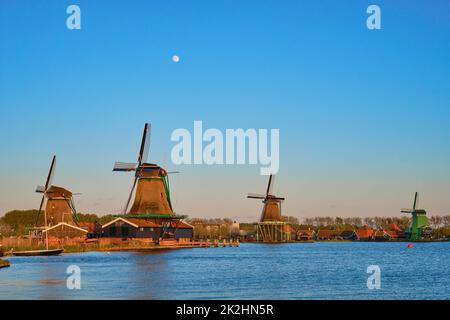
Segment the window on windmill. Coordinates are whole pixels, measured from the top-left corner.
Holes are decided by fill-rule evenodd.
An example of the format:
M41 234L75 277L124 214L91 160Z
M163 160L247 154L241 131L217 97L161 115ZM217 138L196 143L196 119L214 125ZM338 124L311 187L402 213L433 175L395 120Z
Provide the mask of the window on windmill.
M145 230L144 229L143 227L140 227L140 230L141 232Z

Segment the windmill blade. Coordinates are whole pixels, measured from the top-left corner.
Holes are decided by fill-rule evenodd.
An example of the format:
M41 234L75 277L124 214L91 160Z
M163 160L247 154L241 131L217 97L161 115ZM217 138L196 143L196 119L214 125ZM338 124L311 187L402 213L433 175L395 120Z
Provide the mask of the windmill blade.
M116 162L115 162L113 169L113 171L132 171L136 170L137 163Z
M56 155L54 155L52 161L47 178L45 185L45 189L44 192L47 191L50 186L51 186L54 174L56 163Z
M45 191L45 187L43 186L39 186L39 184L36 188L35 192L40 193L44 193Z
M150 144L150 136L151 128L150 124L146 123L145 122L141 144L140 149L138 157L138 162L140 166L143 163L147 162Z
M401 209L401 213L413 213L414 211L414 209Z
M178 171L170 171L165 173L169 174L172 174L181 173Z
M413 210L415 210L418 205L418 199L419 201L418 196L419 196L418 192L415 192L414 202L413 206Z
M266 196L270 194L271 194L272 190L273 180L274 178L272 174L270 174L267 188L266 192Z
M133 194L138 178L137 175L134 180L130 194L128 198L125 206L123 210L123 214L126 214L127 210Z
M37 226L39 219L40 214L42 210L43 202L44 204L45 195L43 195L41 199L41 200L38 212L36 219L35 227L36 226Z
M280 202L285 200L285 198L281 197L272 197L269 199L272 199L280 201Z
M265 199L266 197L265 195L253 193L248 193L247 198L261 199Z

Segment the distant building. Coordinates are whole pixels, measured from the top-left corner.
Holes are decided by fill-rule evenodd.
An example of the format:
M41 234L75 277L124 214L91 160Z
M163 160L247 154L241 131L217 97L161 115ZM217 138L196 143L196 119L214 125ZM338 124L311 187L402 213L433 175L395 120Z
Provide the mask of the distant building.
M375 230L371 228L366 225L364 225L356 230L356 240L364 241L373 240Z
M401 239L406 237L404 230L403 230L397 225L393 223L391 224L389 224L385 231L387 232L392 239Z
M316 235L314 230L309 228L310 229L304 230L297 230L296 235L296 239L300 241L309 241L314 240L315 236Z
M336 230L332 230L320 229L317 233L317 240L340 240L342 239L341 235L341 231Z
M355 240L357 239L357 235L355 231L353 230L345 230L340 233L340 237L344 240Z
M384 230L376 230L373 235L373 239L376 241L387 241L391 239L391 237L389 233L388 233Z

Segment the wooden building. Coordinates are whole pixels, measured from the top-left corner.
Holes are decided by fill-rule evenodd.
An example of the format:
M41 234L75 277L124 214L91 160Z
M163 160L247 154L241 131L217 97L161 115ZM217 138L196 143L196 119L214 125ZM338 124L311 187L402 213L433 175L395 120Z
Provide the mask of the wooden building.
M50 227L42 231L44 234L47 233L49 237L64 238L85 238L88 231L84 229L74 225L63 222L61 222L56 225Z
M137 238L146 238L151 239L155 242L157 242L168 234L178 241L186 242L193 238L193 226L183 221L171 221L169 225L163 225L149 219L139 218L131 218L119 217L102 226L102 237Z
M375 231L374 229L369 227L366 225L364 225L356 230L356 232L357 240L364 241L366 241L373 240Z
M341 231L335 230L320 229L317 233L317 240L342 240L341 233Z
M297 230L296 234L297 240L302 241L311 241L315 239L316 234L314 230L312 229L309 229L305 230Z

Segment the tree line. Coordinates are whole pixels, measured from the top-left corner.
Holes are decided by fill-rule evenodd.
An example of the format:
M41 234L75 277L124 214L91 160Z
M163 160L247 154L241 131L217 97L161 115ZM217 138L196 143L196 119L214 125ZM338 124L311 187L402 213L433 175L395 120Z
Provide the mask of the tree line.
M27 235L30 229L36 227L44 225L44 216L42 212L39 214L38 210L31 209L29 210L16 210L10 211L4 214L0 219L0 236L14 236ZM83 222L104 224L110 221L114 218L113 215L108 215L98 216L95 214L88 214L78 213L77 218L79 222Z
M346 230L351 230L367 225L375 229L388 228L390 224L395 224L405 230L410 226L411 220L410 216L394 217L383 217L379 216L369 217L338 217L322 216L304 218L301 222L297 217L291 216L283 216L283 220L289 223L297 229L306 229L310 228L319 229ZM240 223L238 230L233 220L228 218L190 218L186 221L193 225L195 234L201 237L233 236L238 235L241 230L249 234L254 231L254 223ZM42 212L38 216L38 210L17 210L9 211L0 218L0 236L14 236L27 235L30 228L44 225L44 220ZM444 216L432 216L428 217L430 227L435 230L437 234L447 235L450 234L450 215ZM77 213L77 218L79 222L83 222L104 224L114 219L113 215L102 215Z

